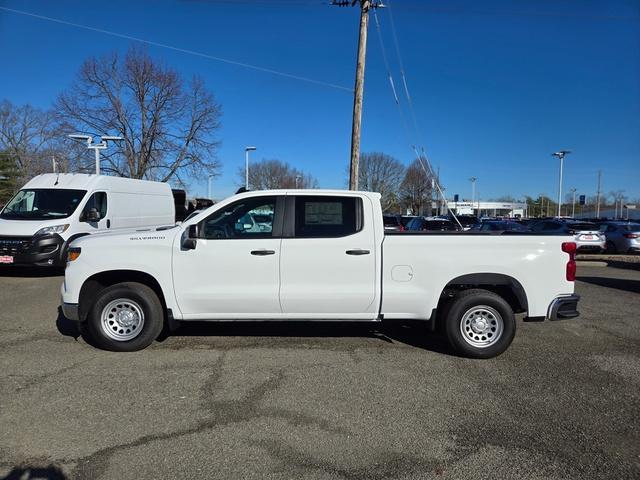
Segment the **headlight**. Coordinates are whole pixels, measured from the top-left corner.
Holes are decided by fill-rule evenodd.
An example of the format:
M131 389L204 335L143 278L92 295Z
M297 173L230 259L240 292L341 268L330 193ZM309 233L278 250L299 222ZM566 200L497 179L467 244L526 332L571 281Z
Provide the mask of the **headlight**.
M63 225L59 225L47 227L42 228L35 233L34 236L38 236L52 234L60 234L64 232L68 229L70 225L69 224L65 224Z

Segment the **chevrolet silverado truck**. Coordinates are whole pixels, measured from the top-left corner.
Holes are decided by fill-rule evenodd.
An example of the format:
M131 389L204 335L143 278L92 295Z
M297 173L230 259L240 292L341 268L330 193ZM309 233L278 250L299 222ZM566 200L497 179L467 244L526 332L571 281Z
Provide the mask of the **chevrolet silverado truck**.
M240 193L197 214L182 225L121 233L105 233L79 238L70 245L62 292L62 306L65 317L80 322L83 334L94 346L115 351L137 351L150 345L164 329L171 331L183 321L340 321L389 322L420 319L428 324L424 332L442 330L457 353L474 358L491 358L507 350L516 332L516 313L525 314L525 320L553 320L576 317L579 297L574 294L576 244L569 237L505 232L501 234L462 232L385 232L379 194L366 192L310 190L277 190Z

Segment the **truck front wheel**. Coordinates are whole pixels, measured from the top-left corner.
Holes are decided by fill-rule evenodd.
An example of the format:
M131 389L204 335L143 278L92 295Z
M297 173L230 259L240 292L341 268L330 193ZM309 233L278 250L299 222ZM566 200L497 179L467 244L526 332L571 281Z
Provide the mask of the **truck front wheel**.
M106 288L99 293L89 313L86 324L83 325L83 333L88 336L87 340L99 348L112 351L137 351L146 348L158 337L163 327L164 317L162 305L157 295L152 289L145 285L133 282L124 282Z
M490 291L479 289L461 291L453 300L448 309L445 319L445 330L449 342L456 352L464 356L474 358L490 358L498 356L508 348L515 336L516 324L514 312L508 303L500 296Z

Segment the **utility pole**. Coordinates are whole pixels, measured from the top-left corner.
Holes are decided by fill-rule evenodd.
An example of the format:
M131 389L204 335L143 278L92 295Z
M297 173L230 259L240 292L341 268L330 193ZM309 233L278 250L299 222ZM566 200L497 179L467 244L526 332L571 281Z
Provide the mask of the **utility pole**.
M350 170L349 183L349 190L358 190L359 157L360 153L361 127L365 67L369 13L370 8L376 8L383 5L377 0L333 0L331 5L343 7L350 6L352 7L359 3L361 9L357 58L353 110L351 144Z
M598 173L598 185L597 190L596 211L596 218L600 218L600 206L601 186L601 170L599 170Z

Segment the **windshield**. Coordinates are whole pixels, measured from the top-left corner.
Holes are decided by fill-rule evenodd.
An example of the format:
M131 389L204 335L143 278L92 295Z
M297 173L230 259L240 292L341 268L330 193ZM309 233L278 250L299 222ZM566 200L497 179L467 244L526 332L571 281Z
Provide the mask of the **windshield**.
M20 190L9 202L2 211L0 218L16 220L44 220L69 217L75 211L86 192L85 190L39 189L28 189L24 190Z

